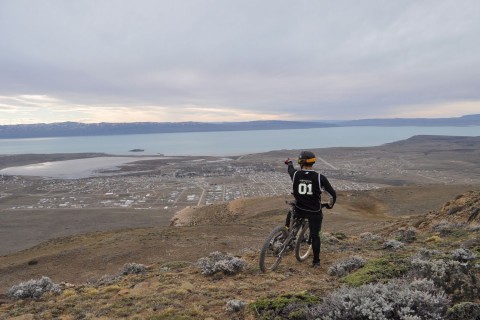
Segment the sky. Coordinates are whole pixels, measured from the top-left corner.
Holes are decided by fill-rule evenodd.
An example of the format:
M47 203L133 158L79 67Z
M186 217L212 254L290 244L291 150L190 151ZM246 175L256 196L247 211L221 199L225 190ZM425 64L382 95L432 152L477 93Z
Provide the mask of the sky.
M480 113L480 1L474 0L361 0L296 0L174 0L86 0L76 1L54 0L0 0L0 125L27 123L48 123L70 121L90 123L105 122L173 122L194 121L217 122L264 120L340 120L373 118L452 117Z

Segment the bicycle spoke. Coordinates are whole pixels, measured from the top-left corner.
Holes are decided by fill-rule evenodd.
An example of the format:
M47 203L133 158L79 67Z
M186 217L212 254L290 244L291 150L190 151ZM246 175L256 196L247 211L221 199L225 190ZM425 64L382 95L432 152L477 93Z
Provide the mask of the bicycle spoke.
M261 251L259 264L262 271L265 272L268 270L273 270L277 268L279 264L283 254L285 252L284 247L285 241L287 237L287 232L283 226L279 226L272 231L270 235L266 239Z

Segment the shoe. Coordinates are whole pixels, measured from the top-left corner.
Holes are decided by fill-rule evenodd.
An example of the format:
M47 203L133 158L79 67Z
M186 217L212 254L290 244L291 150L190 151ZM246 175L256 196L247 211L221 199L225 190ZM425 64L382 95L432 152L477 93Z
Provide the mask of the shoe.
M320 262L313 262L312 264L312 268L316 268L314 269L320 268Z

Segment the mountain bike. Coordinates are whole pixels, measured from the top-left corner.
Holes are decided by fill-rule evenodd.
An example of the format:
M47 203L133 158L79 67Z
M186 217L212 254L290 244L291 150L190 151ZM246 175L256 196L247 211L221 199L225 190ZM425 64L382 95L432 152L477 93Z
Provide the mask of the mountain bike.
M279 265L284 255L289 251L294 250L297 261L302 262L306 260L312 250L308 219L297 217L295 210L295 202L291 201L286 203L290 205L290 210L291 216L290 221L290 225L288 229L283 225L278 226L274 228L265 240L260 253L259 265L261 272L271 271L275 270ZM322 208L326 206L326 204L322 204Z

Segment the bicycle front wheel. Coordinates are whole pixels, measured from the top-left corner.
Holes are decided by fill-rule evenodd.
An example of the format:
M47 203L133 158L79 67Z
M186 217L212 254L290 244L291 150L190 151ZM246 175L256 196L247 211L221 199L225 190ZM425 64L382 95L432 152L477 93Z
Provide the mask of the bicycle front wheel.
M305 221L303 224L301 229L297 235L295 249L295 253L296 259L300 262L302 262L306 260L312 250L312 246L311 244L309 224Z
M261 250L259 262L260 271L265 272L268 270L275 270L280 263L283 254L282 250L284 246L284 243L287 237L287 232L285 226L278 226L272 230L272 231L266 239Z

